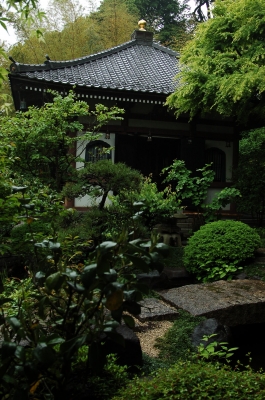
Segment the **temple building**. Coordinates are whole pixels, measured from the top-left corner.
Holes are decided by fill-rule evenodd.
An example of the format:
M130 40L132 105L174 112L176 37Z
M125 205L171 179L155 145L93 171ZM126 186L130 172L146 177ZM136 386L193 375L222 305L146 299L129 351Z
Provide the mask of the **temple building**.
M100 141L88 143L84 149L83 156L89 162L89 155L102 146L114 146L110 156L114 162L123 162L147 175L151 173L157 182L161 181L160 173L163 168L169 166L176 158L184 160L188 169L194 171L212 161L215 174L215 179L208 192L208 202L215 193L225 187L231 185L233 167L237 165L238 155L238 133L233 120L224 119L214 114L203 117L198 117L189 122L189 115L184 115L176 119L174 113L165 106L166 98L178 87L179 54L153 41L153 33L146 31L140 23L140 29L134 31L130 41L96 54L69 61L51 61L47 55L45 62L39 65L21 64L14 60L10 67L9 79L16 110L25 110L30 106L41 106L50 100L49 88L63 94L74 88L78 98L87 102L92 110L97 102L109 106L116 105L125 110L123 121L115 121L103 127ZM87 199L75 199L73 206L80 210L87 206ZM227 211L234 211L232 205L227 207ZM83 118L80 122L87 123Z

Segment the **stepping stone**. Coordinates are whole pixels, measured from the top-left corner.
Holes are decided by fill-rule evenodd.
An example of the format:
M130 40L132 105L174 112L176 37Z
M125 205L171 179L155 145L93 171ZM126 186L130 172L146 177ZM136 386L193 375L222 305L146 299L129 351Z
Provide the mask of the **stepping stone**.
M176 319L179 313L178 314L177 310L165 304L159 300L154 298L148 298L146 299L145 299L140 302L141 306L141 312L139 315L135 316L139 321L143 322L150 321L154 321L169 320Z
M189 285L176 288L170 289L160 294L163 300L173 306L187 311L194 316L204 316L208 318L217 318L223 325L232 326L265 322L265 282L256 280L245 280L221 281L210 283Z

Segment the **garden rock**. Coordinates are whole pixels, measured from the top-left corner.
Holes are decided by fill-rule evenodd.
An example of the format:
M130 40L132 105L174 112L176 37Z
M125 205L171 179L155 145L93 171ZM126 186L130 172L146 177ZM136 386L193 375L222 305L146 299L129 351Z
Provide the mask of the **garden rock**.
M139 283L142 283L146 285L150 288L152 288L159 287L161 283L161 274L156 270L155 270L148 273L144 273L140 274L137 275L137 279Z
M202 322L196 326L192 334L192 345L197 348L201 343L205 346L213 342L219 342L217 343L226 342L230 343L231 337L231 331L229 327L220 323L217 319L211 318ZM205 336L209 336L211 335L215 335L207 340L207 342L202 338Z
M171 288L178 287L194 283L194 280L188 272L184 267L177 268L173 268L165 267L162 272L161 275L160 287L163 288L167 289Z
M218 281L211 283L189 285L177 288L170 289L160 294L163 300L175 307L183 309L195 316L205 316L209 318L217 318L223 325L232 326L259 323L265 323L265 282L256 280L236 280L232 281Z
M184 267L176 268L165 267L160 274L157 270L146 273L138 274L137 276L138 282L146 284L150 289L168 289L182 286L194 283L194 280Z
M248 277L246 273L244 272L242 272L238 274L235 276L235 279L240 280L248 279Z
M118 359L117 360L117 364L124 366L125 364L129 367L131 372L136 372L139 370L138 367L142 366L143 362L142 357L142 351L139 338L137 336L130 328L125 325L121 325L115 330L124 338L125 346L123 346L117 343L112 340L107 339L104 345L107 354L116 354Z
M152 321L171 320L177 318L178 314L179 314L175 308L170 307L164 303L157 299L153 298L149 298L145 299L140 302L141 306L141 313L135 317L141 322Z

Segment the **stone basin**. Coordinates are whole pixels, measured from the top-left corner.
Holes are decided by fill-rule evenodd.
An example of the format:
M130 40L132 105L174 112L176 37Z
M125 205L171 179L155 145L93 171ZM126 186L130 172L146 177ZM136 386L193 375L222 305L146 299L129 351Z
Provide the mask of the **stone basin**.
M260 323L265 323L265 282L257 280L245 280L218 281L211 283L189 285L171 289L160 293L163 300L173 306L187 311L194 316L204 316L208 318L217 318L223 325L233 326Z

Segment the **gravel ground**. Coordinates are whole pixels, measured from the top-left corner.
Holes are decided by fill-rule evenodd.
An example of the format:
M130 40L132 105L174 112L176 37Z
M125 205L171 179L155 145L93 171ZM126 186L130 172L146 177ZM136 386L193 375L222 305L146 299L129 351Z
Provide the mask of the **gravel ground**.
M167 320L159 321L150 321L142 323L135 319L136 326L134 330L140 341L143 352L152 357L158 357L159 350L156 348L154 346L157 338L162 337L166 332L173 324L173 321L165 321Z

